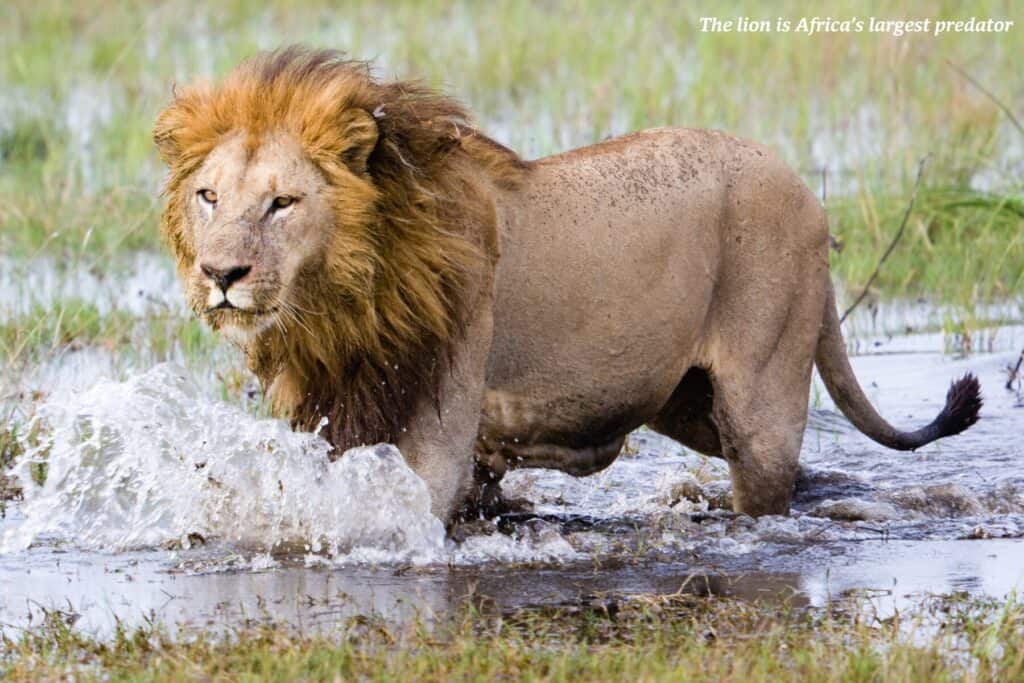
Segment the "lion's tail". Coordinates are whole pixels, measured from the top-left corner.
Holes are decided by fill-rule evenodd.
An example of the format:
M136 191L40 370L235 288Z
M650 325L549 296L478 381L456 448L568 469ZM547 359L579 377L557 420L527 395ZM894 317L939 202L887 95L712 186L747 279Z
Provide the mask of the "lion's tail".
M944 408L931 423L915 431L907 432L898 430L881 417L868 400L857 381L849 362L837 315L834 291L830 283L819 339L816 350L816 365L830 395L842 412L857 429L879 444L898 450L913 450L941 438L957 434L967 429L979 419L979 411L983 403L977 378L969 373L952 384L947 394Z

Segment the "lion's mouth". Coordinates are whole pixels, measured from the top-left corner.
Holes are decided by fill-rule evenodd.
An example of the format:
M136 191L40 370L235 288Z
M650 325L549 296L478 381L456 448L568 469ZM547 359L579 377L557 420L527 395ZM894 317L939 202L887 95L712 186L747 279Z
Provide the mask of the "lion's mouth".
M203 310L202 315L209 320L221 324L255 324L276 314L278 310L277 307L255 308L240 308L227 301L223 301L217 305Z
M208 315L215 311L220 310L227 310L242 311L231 303L225 298L220 303L215 306L207 308L203 311L203 315Z

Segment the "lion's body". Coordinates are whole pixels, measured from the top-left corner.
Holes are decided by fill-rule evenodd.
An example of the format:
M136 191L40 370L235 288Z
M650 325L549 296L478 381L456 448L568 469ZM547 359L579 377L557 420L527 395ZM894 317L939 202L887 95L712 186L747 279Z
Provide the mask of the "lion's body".
M739 476L779 482L770 501L752 501L754 489L733 477L746 509L785 511L804 425L811 369L828 290L827 231L821 206L797 177L761 147L716 132L662 128L534 162L519 189L499 194L501 248L494 311L494 337L491 347L479 449L499 473L508 461L513 466L554 466L584 475L612 462L626 433L646 423L688 444L701 446L686 419L670 413L691 408L707 420L710 401L685 389L669 401L691 367L711 371L719 400L737 404L731 430L756 432L764 447L755 462L740 468Z
M815 361L840 409L867 435L893 448L914 448L972 425L980 404L974 379L960 381L937 420L912 434L897 431L876 414L858 387L846 359L828 273L827 228L823 207L794 173L759 145L713 131L670 129L648 131L529 163L470 128L459 106L415 84L377 84L364 71L329 54L287 50L240 66L225 87L188 91L160 116L156 137L172 171L164 228L196 310L239 340L279 409L304 429L329 421L324 433L339 450L373 440L393 440L431 488L435 514L446 520L468 505L485 505L509 467L539 466L586 475L613 462L627 433L643 424L731 465L735 509L752 514L786 513L792 493ZM296 212L281 218L264 209L285 178L309 178ZM256 302L251 310L204 306L229 297ZM191 198L213 186L223 198L214 208ZM321 124L301 107L305 97L326 112ZM239 285L222 279L227 252ZM330 197L331 214L317 209L318 196ZM319 94L327 90L338 99L335 112Z

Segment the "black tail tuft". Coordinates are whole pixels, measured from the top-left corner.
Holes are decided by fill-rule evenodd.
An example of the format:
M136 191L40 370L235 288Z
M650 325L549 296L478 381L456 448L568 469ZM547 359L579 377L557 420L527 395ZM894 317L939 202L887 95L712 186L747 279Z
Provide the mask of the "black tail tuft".
M979 418L979 412L983 404L979 381L971 372L952 384L947 394L945 407L933 423L939 432L938 438L954 435L965 430L977 422Z

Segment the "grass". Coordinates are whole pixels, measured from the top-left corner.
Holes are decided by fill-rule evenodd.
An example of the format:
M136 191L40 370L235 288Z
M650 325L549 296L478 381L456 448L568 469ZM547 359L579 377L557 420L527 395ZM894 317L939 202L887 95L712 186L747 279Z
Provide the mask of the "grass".
M19 423L15 422L12 415L8 415L5 420L6 426L0 428L0 519L5 518L7 501L15 500L21 497L22 491L20 484L12 476L5 474L24 452L24 442L20 435L21 429Z
M295 0L254 7L247 2L10 0L0 27L0 91L0 265L104 273L139 251L156 251L162 169L149 138L153 118L171 96L172 84L220 75L252 52L294 42L344 49L354 58L374 60L381 77L418 77L467 101L484 130L532 158L642 128L669 125L722 128L772 145L825 199L832 231L842 247L831 254L833 273L847 292L859 292L901 222L920 157L932 155L906 233L875 282L873 297L924 297L957 311L940 323L958 352L980 348L985 302L1024 302L1024 137L1001 108L1024 114L1018 61L1024 50L1024 32L939 36L702 34L697 19L709 11L666 0L635 4L547 1ZM76 631L57 614L0 647L0 679L101 678L106 680L245 679L611 679L1020 680L1024 675L1021 652L1024 612L1020 604L947 603L929 618L946 626L910 636L907 618L868 623L848 614L798 613L723 600L677 598L622 603L616 610L566 609L498 616L470 610L438 629L396 634L374 621L350 624L339 633L320 636L273 628L244 631L225 639L200 632L176 639L157 626L98 639ZM47 397L33 373L81 348L105 351L126 367L177 359L210 374L210 385L226 400L241 400L252 384L237 357L221 357L214 337L181 309L152 308L141 314L71 292L25 306L0 304L0 473L19 457L34 406ZM1013 17L1009 0L932 4L900 0L884 7L885 18ZM795 1L779 2L768 12L755 0L735 0L713 8L721 18L800 18L808 9ZM855 0L834 0L817 12L844 18L866 12ZM19 485L0 474L0 510ZM36 293L19 289L0 294L13 302ZM987 95L951 67L950 61L986 87Z
M967 309L980 302L1012 300L1024 292L1024 198L977 192L960 188L931 186L922 188L906 232L875 283L876 294L927 295L935 300L957 304ZM833 256L833 269L852 291L860 289L877 266L879 258L894 235L907 205L907 197L858 192L855 196L833 200L829 213L831 228L841 243L841 252Z
M485 129L528 156L540 156L641 128L662 125L719 127L772 144L817 189L826 178L833 229L846 248L833 258L834 273L852 288L862 285L898 222L918 158L933 154L914 238L902 246L877 284L880 294L927 295L954 302L1018 296L1024 269L1020 208L1024 138L999 108L1023 111L1015 56L1024 51L1024 33L892 37L867 33L806 36L770 34L706 34L698 31L700 11L670 2L646 3L617 11L597 11L582 0L548 3L502 0L492 3L351 0L338 5L317 0L271 4L257 11L243 1L216 4L89 1L70 6L57 0L14 0L0 35L11 56L0 67L9 95L0 98L0 250L23 259L43 252L101 261L123 251L159 248L156 227L161 169L148 135L154 116L170 95L172 83L221 74L253 51L294 42L342 48L354 57L375 60L382 76L420 77L467 100ZM885 8L892 17L1012 16L1010 3L992 0L963 6L951 2L937 8L904 1ZM720 17L765 15L753 0L738 0L715 8ZM859 2L836 0L821 12L836 17L864 14ZM804 8L796 2L774 6L772 16L803 16ZM998 104L948 65L960 65L999 99Z
M893 37L868 34L797 35L700 33L698 10L669 2L646 3L618 11L596 11L581 0L546 3L503 0L494 3L349 0L339 5L318 0L269 4L257 12L241 1L217 4L91 0L71 6L57 0L14 0L0 35L12 58L0 64L0 187L0 252L19 264L50 258L70 269L101 271L133 252L160 250L157 229L162 169L149 138L152 122L176 83L220 75L252 52L294 42L345 49L352 57L374 60L381 76L419 77L467 100L484 129L532 158L658 124L718 127L769 143L827 198L831 229L843 247L831 256L834 275L850 293L862 289L899 224L918 158L932 156L909 230L874 284L873 296L928 297L962 312L947 332L951 338L969 337L980 324L979 303L1020 300L1024 275L1024 137L1001 109L1024 111L1024 93L1014 87L1024 33ZM0 318L0 359L7 367L68 347L138 348L140 338L159 347L161 331L183 334L186 355L205 350L206 337L185 322L130 320L117 307L101 314L90 300L42 301L40 310ZM893 16L958 17L967 10L951 2L937 10L902 1L886 9ZM757 17L765 11L751 0L738 0L716 8L717 15ZM1011 16L1009 3L990 0L969 5L972 16ZM834 0L823 12L835 18L863 13L853 0ZM803 16L799 3L781 3L772 16ZM951 61L985 87L987 94L949 65Z
M48 346L54 348L63 346L98 345L112 349L130 342L129 334L133 319L119 310L103 316L94 303L70 298L53 307L37 306L26 315L12 318L0 326L0 348L12 355L19 353L24 349L35 349Z
M42 624L0 644L0 677L16 682L49 678L119 681L359 680L474 681L666 680L967 681L1019 680L1024 674L1024 608L1013 596L1007 602L982 602L955 597L921 600L914 616L868 619L863 611L801 610L680 594L601 601L596 606L546 608L502 614L469 606L442 625L395 630L378 619L354 619L329 632L311 636L285 627L264 626L220 635L186 632L172 637L167 630L153 624L133 630L119 628L111 639L97 639L77 632L60 612L48 612Z
M0 325L0 358L6 355L9 361L27 354L40 353L49 350L75 350L90 346L116 351L132 346L148 349L153 363L173 359L176 351L191 358L213 349L218 342L212 333L197 320L177 312L159 311L137 317L123 310L113 310L103 314L94 303L76 299L66 299L48 306L37 305L27 314L14 317Z

